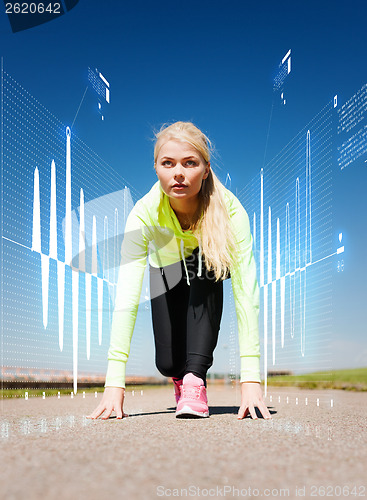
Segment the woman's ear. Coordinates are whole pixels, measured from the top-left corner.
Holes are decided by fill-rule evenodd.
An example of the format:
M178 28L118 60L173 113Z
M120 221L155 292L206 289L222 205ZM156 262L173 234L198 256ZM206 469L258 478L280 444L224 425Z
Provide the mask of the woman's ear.
M208 176L210 172L210 162L208 162L206 166L206 168L205 172L203 176L203 179L206 179Z

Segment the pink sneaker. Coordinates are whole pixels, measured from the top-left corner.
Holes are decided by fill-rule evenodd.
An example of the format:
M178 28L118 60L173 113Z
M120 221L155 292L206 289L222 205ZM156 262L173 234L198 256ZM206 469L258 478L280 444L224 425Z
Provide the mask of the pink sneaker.
M190 372L183 377L182 394L177 405L176 413L176 417L191 415L189 416L205 417L209 417L209 411L206 390L203 380Z
M174 386L175 392L176 404L178 404L178 402L181 396L181 391L182 387L183 379L178 379L172 378L172 379Z

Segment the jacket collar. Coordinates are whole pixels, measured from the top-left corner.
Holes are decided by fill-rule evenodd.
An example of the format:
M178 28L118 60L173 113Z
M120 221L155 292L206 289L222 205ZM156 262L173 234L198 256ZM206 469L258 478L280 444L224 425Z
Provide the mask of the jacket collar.
M175 234L180 238L180 248L182 260L183 261L186 275L187 284L190 285L190 281L188 275L187 267L184 254L184 239L193 234L192 230L183 231L178 219L176 215L169 202L169 198L163 190L161 186L159 179L157 182L160 194L160 200L159 209L163 210L164 218L170 220L174 225L175 230ZM198 265L198 271L197 276L202 276L202 251L201 246L200 239L198 239L199 246Z

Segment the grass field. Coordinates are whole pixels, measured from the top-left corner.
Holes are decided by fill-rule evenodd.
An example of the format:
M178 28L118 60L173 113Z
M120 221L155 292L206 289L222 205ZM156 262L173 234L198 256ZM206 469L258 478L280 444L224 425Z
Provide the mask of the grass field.
M268 377L267 382L268 386L288 386L311 389L337 389L362 392L367 390L367 367L363 368L340 370L329 372L316 372L303 375L289 375ZM0 399L13 398L25 398L25 392L28 392L28 397L42 397L45 392L45 397L51 396L64 395L66 394L71 396L72 388L68 389L5 389L0 392ZM131 391L147 390L151 388L167 387L163 384L161 385L135 385L133 386L127 385L126 390ZM105 387L99 386L95 387L79 389L76 396L81 397L84 391L87 393L103 392Z
M29 393L28 394L28 398L35 397L43 397L43 393L45 393L45 397L56 396L60 393L60 395L69 395L71 398L71 393L73 392L72 385L71 385L70 389L61 388L59 389L3 389L0 393L0 399L13 398L25 398L25 392ZM134 390L136 391L145 390L155 387L153 388L167 387L163 384L161 385L133 385L135 386L127 385L125 390L130 391ZM77 394L73 397L81 397L84 391L86 393L92 393L97 392L104 393L104 386L97 386L95 387L78 389Z
M293 375L268 377L267 382L269 386L290 386L311 389L338 389L356 391L367 391L367 367L362 368L338 370L330 372L316 372L303 375Z

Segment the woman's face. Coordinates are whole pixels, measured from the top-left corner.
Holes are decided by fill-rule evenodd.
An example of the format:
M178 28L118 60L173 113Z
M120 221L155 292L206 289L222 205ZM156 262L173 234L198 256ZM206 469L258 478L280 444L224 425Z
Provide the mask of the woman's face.
M200 191L203 180L209 175L210 169L210 161L207 165L201 154L191 144L172 139L163 144L159 151L156 164L156 171L163 190L169 197L177 199L195 199ZM177 184L183 184L183 187L176 187Z

